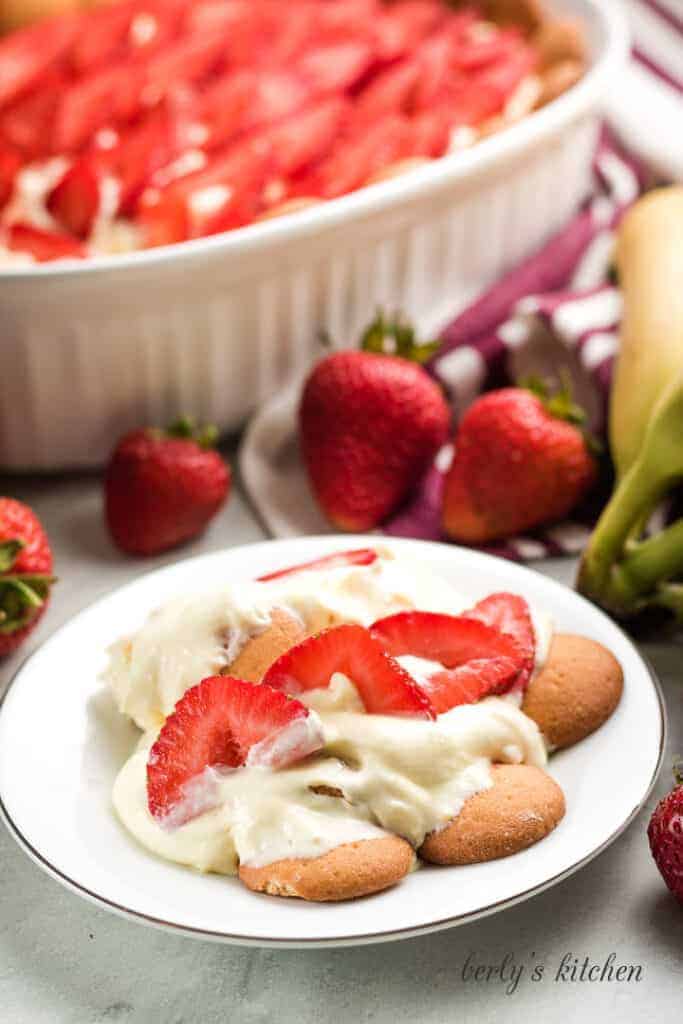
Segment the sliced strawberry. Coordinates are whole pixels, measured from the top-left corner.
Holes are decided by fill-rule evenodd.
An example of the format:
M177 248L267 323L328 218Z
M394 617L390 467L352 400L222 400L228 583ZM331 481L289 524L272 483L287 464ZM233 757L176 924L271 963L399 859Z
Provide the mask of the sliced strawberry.
M145 57L170 47L175 40L183 34L191 35L194 33L187 33L184 24L188 11L192 6L194 0L139 0L132 0L134 12L126 42L127 52L136 57ZM121 0L117 0L118 7Z
M174 244L188 240L191 236L191 230L188 207L184 198L177 195L169 195L155 198L153 202L146 202L144 193L136 215L136 221L143 235L145 246L151 248Z
M337 3L318 3L316 14L316 38L327 41L338 41L356 38L365 35L371 28L373 19L377 17L384 3L377 0L344 0Z
M324 570L355 565L360 566L366 566L374 563L378 557L377 552L372 549L358 549L354 550L336 553L319 559L300 564L258 577L257 582L267 582L301 572Z
M178 90L168 95L164 101L131 129L121 131L118 145L108 156L107 163L112 174L118 179L120 187L120 211L129 216L134 210L141 193L149 185L155 185L155 175L162 171L166 173L166 183L189 172L192 167L202 166L202 156L191 144L191 132L193 105L191 100ZM178 174L173 174L170 167L179 156L193 149L193 156L199 160L199 165L190 160L185 170L178 164Z
M150 106L162 99L170 89L180 82L193 83L205 78L220 62L224 54L224 42L222 37L207 33L198 33L163 48L146 63L143 88L143 103Z
M452 125L475 126L501 112L504 102L499 90L486 82L481 82L478 75L453 79L444 90L437 103L438 108L450 111Z
M368 713L388 715L406 715L434 719L434 713L429 700L411 677L393 658L388 655L366 629L358 625L343 625L326 630L315 636L308 638L285 653L273 663L264 676L264 682L278 689L295 694L312 689L327 688L334 673L341 672L353 682Z
M286 117L303 108L311 96L311 89L300 76L288 71L275 70L264 72L258 75L254 92L244 117L243 128L247 130L262 126Z
M369 84L359 93L356 109L356 118L359 122L374 125L383 118L391 114L412 112L415 93L420 77L421 70L419 62L413 59L406 59L373 77Z
M221 232L247 224L256 217L271 164L269 153L256 141L233 146L216 157L203 169L175 180L163 190L151 189L141 197L138 212L138 218L150 245L159 245Z
M478 24L470 31L457 38L451 38L450 45L451 60L454 66L466 71L475 70L491 65L510 55L523 45L523 40L518 30L514 29L501 30L491 25L489 32L483 32Z
M0 135L5 143L19 150L27 160L35 160L49 155L53 152L52 145L52 135L55 113L67 80L63 71L56 69L47 73L41 80L41 87L27 94L0 111Z
M310 178L306 178L299 186L304 195L314 195L326 198L336 198L365 184L372 175L382 168L398 161L410 153L411 133L409 120L399 115L386 117L363 132L357 131L355 135L342 139L331 155L312 170Z
M6 105L30 89L38 86L41 80L59 60L65 56L79 31L79 23L74 17L65 16L42 22L11 34L0 41L0 107Z
M440 35L436 35L426 40L418 50L417 57L420 67L420 74L412 98L415 110L431 110L452 74L450 48L448 39Z
M84 14L81 21L81 30L71 52L71 64L78 75L92 72L122 55L135 10L134 3L119 3L115 5L97 8Z
M25 223L14 223L7 230L4 242L9 250L31 254L39 262L45 262L62 259L73 259L86 258L87 252L79 241L68 236L39 229Z
M442 714L457 706L476 702L483 698L502 694L510 690L519 674L519 665L517 661L504 657L477 659L455 668L436 673L422 683L423 688L429 697L437 714Z
M55 152L72 152L86 143L97 130L109 124L130 119L140 109L140 96L144 80L143 69L133 61L119 63L77 80L65 89L59 100L55 120L53 143Z
M297 5L288 7L284 18L280 18L277 32L273 38L269 40L269 58L273 66L290 66L304 50L311 39L315 38L316 32L315 20L316 12L316 5L309 3L304 3L300 1Z
M257 73L252 69L239 69L220 76L205 90L200 107L201 119L207 129L206 147L213 148L244 132L257 130L290 117L304 108L313 92L301 77L285 70L265 71Z
M468 618L475 619L499 630L514 639L524 656L524 665L517 681L518 688L526 688L534 668L536 648L536 637L529 607L525 599L515 594L502 592L492 594L476 604L472 610L466 613Z
M241 767L247 763L273 768L282 768L323 747L323 736L320 726L304 705L267 686L253 684L227 676L208 677L186 692L166 721L149 754L147 769L148 806L151 814L167 827L176 827L215 805L215 780L205 774L208 768L225 769ZM289 730L285 741L284 730Z
M207 125L207 146L213 148L226 142L237 133L242 130L246 115L257 88L257 76L252 70L241 69L237 71L230 70L227 74L220 76L205 89L201 102L200 109L201 120Z
M450 141L450 120L446 112L439 110L422 112L410 119L410 138L409 155L433 158L439 157L447 151Z
M533 49L526 45L516 46L504 59L497 61L492 65L477 73L474 80L479 87L493 92L498 98L498 104L501 109L507 100L524 78L534 70L537 58Z
M187 26L189 31L224 39L224 57L227 64L235 66L249 62L264 44L264 17L259 5L249 0L208 0L208 2L192 4L187 17Z
M389 616L378 621L371 628L371 633L391 656L411 655L439 662L447 668L455 668L475 660L504 657L516 662L518 673L524 664L524 654L515 640L498 629L474 618L419 611L406 611Z
M99 210L101 195L101 176L93 160L84 158L73 163L47 197L47 209L64 230L80 239L88 238Z
M372 26L377 58L384 62L394 61L408 54L422 38L435 29L444 16L444 9L441 3L432 3L421 0L410 0L380 12L373 20Z
M353 87L371 67L374 55L372 46L368 43L360 41L352 41L318 47L305 53L298 63L298 69L315 94L343 92Z
M15 150L4 147L0 147L0 210L10 198L13 192L15 178L22 165L22 161L20 156Z
M334 97L324 100L263 132L272 148L274 165L281 174L288 176L297 173L323 156L329 151L340 132L349 109L349 104L342 98Z

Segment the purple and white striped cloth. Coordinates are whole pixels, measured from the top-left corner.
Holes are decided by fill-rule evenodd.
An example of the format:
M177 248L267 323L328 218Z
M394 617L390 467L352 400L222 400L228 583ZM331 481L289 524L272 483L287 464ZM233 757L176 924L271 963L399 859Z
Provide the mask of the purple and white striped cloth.
M589 201L570 223L533 256L507 274L465 310L443 331L441 347L428 368L450 395L457 416L483 391L517 380L531 372L550 378L570 373L576 398L587 411L593 432L604 433L613 362L617 351L622 298L609 273L615 230L626 210L651 182L683 179L683 0L625 0L635 42L632 59L606 115L609 126L603 130L594 161L594 191ZM241 455L242 477L255 507L274 536L322 532L325 527L318 511L297 500L305 481L295 442L296 393L277 397L256 416L247 433ZM408 505L383 527L388 535L441 540L440 513L443 479L453 450L443 450ZM488 550L511 559L529 561L549 556L578 553L583 547L598 509L594 505L579 512L575 521L563 523L530 536L513 538Z
M568 225L531 258L507 274L444 330L442 345L429 368L446 389L458 416L484 390L520 379L531 373L559 381L566 374L571 378L576 399L587 410L592 431L598 434L604 433L614 357L617 351L621 303L620 291L609 280L614 231L627 208L636 200L648 181L643 163L624 153L604 129L594 162L595 192L585 207ZM440 513L443 477L452 453L445 449L408 506L384 526L386 534L441 540ZM590 505L577 520L559 524L532 536L517 537L485 549L502 556L525 561L580 551L585 543L595 511Z

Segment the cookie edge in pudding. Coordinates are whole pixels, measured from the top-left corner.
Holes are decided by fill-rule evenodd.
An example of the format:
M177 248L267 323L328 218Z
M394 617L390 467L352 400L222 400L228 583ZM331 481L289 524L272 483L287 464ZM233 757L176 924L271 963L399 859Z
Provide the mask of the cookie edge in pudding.
M275 896L295 898L317 902L339 901L357 898L387 889L402 880L412 869L415 859L414 851L408 842L392 834L343 844L316 858L300 858L284 859L262 867L239 866L239 879L251 890Z
M458 815L443 828L431 833L422 844L418 854L428 862L443 865L462 865L480 863L498 859L518 853L543 839L553 831L565 815L565 801L563 791L551 776L533 765L492 765L493 786L469 798Z
M529 683L522 704L522 711L537 724L551 750L563 749L574 745L594 732L609 719L618 706L623 690L623 669L611 652L601 644L586 637L570 634L556 633L553 637L545 664Z
M281 607L274 607L271 612L271 622L266 628L250 637L232 663L222 670L222 674L236 677L252 683L259 683L270 666L279 657L304 639L308 634L302 622Z

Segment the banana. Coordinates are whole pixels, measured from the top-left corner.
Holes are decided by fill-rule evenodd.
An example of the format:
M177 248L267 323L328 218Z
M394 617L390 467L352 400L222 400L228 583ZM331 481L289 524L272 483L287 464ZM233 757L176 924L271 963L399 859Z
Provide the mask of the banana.
M654 190L636 204L623 221L617 244L617 265L625 303L620 349L611 399L609 431L610 447L619 478L623 476L636 459L655 405L665 390L683 370L683 185Z
M617 252L625 309L610 419L611 448L618 472L617 485L588 543L579 572L578 586L581 591L619 617L629 617L649 606L665 607L683 623L683 518L651 536L642 537L643 525L665 496L683 481L683 187L672 187L655 191L639 201L622 223Z

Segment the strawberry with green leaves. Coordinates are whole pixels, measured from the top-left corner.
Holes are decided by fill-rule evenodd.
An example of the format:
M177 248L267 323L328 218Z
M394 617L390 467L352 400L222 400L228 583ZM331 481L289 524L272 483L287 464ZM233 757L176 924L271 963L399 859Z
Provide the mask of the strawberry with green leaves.
M373 529L397 509L425 473L446 438L451 414L440 388L419 363L433 355L433 345L419 345L411 328L401 323L390 323L380 318L365 332L362 351L340 351L323 358L314 368L305 385L299 411L301 449L314 494L329 521L341 530L358 531Z
M657 866L667 886L679 902L683 905L683 764L679 760L674 766L674 772L676 787L660 801L653 814L648 827L648 836L651 852Z
M27 505L8 497L0 497L0 657L8 655L17 649L36 626L46 608L54 578L52 574L53 560L48 538L39 520Z
M566 389L551 397L534 381L533 390L513 386L490 392L473 402L461 421L455 440L455 456L445 483L442 518L445 531L452 539L465 543L484 544L561 520L576 507L594 484L597 476L597 464L590 441L582 430L584 414L572 401Z
M105 482L105 510L107 523L113 540L120 549L133 555L153 555L174 547L200 534L220 509L228 497L231 481L230 468L212 446L216 438L215 428L196 431L191 420L183 419L166 431L155 428L145 428L131 432L119 442L108 464Z

